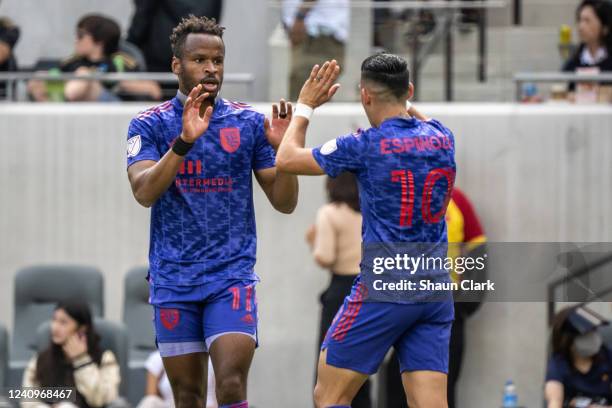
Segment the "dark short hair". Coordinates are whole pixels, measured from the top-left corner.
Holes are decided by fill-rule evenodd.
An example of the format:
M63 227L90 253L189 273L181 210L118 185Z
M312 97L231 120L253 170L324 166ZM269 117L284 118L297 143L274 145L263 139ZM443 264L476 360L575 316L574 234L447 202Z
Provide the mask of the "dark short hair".
M215 18L202 17L198 17L194 15L190 15L187 17L183 18L179 24L174 28L170 37L171 44L173 55L178 58L182 57L183 50L186 38L190 34L208 34L222 38L225 27L220 26L217 22Z
M121 34L121 30L118 24L113 20L100 14L89 14L82 17L77 24L77 29L81 29L91 35L95 42L102 43L103 45L103 51L106 56L109 56L118 51L119 47L119 42Z
M372 81L385 87L398 99L406 94L410 83L410 77L407 63L405 59L397 55L386 53L377 53L365 59L361 66L361 79L367 81Z
M328 177L326 185L329 203L344 203L354 210L360 213L359 193L357 181L355 175L349 172L344 172L334 178Z
M603 46L607 48L608 52L612 52L612 3L608 0L583 0L577 8L576 11L576 19L579 20L580 14L585 7L591 7L602 25L602 29L607 28L609 33L603 34L601 40Z

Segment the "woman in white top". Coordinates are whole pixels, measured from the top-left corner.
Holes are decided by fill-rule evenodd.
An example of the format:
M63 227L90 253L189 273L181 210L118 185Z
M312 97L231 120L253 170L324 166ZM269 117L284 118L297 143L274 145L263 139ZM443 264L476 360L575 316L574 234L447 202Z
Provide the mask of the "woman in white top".
M170 383L165 371L160 353L157 351L151 353L145 363L145 367L147 371L145 396L138 405L138 408L174 408L174 400ZM213 367L209 358L208 367L208 376L207 393L206 408L218 408L215 393L215 383Z
M335 178L327 178L326 186L328 197L328 203L321 207L318 212L315 225L311 226L306 235L306 240L310 244L313 256L318 265L328 270L331 278L329 286L320 296L322 307L319 338L319 348L322 343L326 333L345 298L350 292L354 279L360 273L362 216L360 211L358 187L355 175L346 171ZM372 404L369 393L370 386L369 379L358 393L352 403L352 408L371 408Z
M120 369L114 354L109 350L101 350L99 343L100 339L95 330L90 310L84 302L60 302L53 313L50 329L51 341L46 350L32 357L24 373L22 387L74 387L75 391L67 401L58 401L58 398L21 403L22 408L42 408L56 406L61 402L62 407L73 407L86 408L103 407L117 400L120 381Z

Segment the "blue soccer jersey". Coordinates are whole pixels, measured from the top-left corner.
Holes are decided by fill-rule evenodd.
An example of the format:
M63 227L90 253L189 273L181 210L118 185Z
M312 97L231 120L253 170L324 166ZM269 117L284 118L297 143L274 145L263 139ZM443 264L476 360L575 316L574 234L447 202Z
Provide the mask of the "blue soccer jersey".
M273 167L275 163L275 153L264 134L264 115L251 110L247 105L218 99L215 103L209 127L186 156L173 184L152 206L151 217L149 259L150 276L152 284L176 286L195 285L222 279L257 279L254 270L256 251L256 232L252 192L252 171ZM128 135L127 165L144 160L158 161L170 149L173 141L181 134L183 103L176 97L171 100L139 113L130 123Z
M436 120L422 121L412 118L395 117L384 121L379 128L372 128L332 140L320 147L313 149L313 156L324 171L333 178L344 170L355 173L359 184L361 209L363 216L362 238L364 245L376 243L399 243L408 242L442 244L447 242L445 214L455 177L454 140L452 132Z

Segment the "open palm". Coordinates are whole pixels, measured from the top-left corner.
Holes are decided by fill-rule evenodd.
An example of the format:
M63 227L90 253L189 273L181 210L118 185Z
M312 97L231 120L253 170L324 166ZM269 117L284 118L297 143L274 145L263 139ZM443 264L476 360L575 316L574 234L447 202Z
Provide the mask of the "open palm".
M292 118L292 106L290 102L285 102L285 100L281 98L280 105L280 112L278 104L273 104L272 109L272 118L271 123L267 118L265 121L265 133L268 141L272 147L276 150L280 144Z
M202 88L201 84L192 89L188 96L183 109L182 122L183 124L181 137L188 143L194 143L208 128L213 109L212 106L207 107L202 113L201 110L203 101L209 96L209 93L204 93L200 94Z

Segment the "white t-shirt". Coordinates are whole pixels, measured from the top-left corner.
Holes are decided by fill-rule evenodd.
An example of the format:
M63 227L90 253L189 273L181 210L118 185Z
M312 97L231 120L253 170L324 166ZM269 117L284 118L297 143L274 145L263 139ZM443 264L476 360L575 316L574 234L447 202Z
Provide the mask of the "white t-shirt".
M151 353L145 363L145 367L147 371L159 379L158 388L162 398L172 406L174 406L174 403L172 391L170 383L164 369L162 359L160 354L158 351ZM206 408L216 408L218 407L215 394L215 384L214 373L210 357L208 363L208 379Z
M304 22L309 35L316 36L323 34L331 34L338 40L342 42L346 42L349 34L350 18L350 11L349 0L318 0L307 14ZM283 0L282 19L287 28L293 26L297 12L302 2L301 0Z

